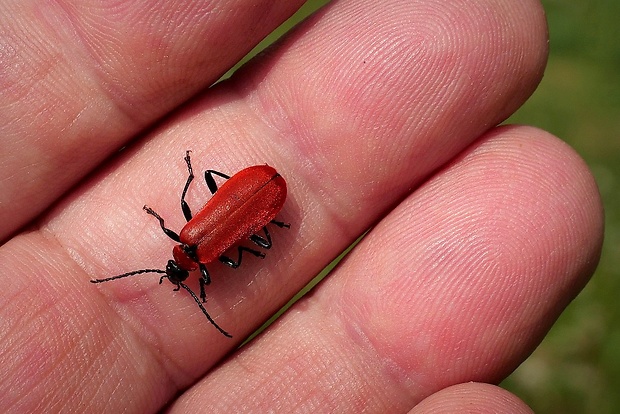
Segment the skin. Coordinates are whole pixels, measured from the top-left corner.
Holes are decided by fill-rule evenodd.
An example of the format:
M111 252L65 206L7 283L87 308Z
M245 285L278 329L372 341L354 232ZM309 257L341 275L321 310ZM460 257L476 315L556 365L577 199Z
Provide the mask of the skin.
M361 412L531 412L518 398L495 386L530 354L568 303L585 286L599 259L603 228L602 209L596 185L585 163L565 143L543 131L525 126L495 127L526 101L541 79L547 58L547 34L542 6L531 0L435 1L338 1L317 14L228 81L210 90L205 89L303 2L299 1L117 1L45 2L6 0L0 6L1 143L0 184L2 289L0 303L0 412L218 412ZM88 281L143 268L164 267L173 245L141 207L148 203L178 232L184 223L178 202L186 174L183 155L191 148L195 172L212 168L231 174L247 166L268 162L288 180L289 196L278 218L292 224L290 230L272 229L274 245L264 260L250 258L236 271L214 263L206 308L233 339L223 337L206 320L186 291L173 292L171 283L157 284L159 275L141 275L96 286ZM238 351L237 345L355 239L372 225L372 230L331 275L257 339ZM209 196L203 181L196 179L187 199L195 211ZM188 285L197 290L197 278L191 276Z

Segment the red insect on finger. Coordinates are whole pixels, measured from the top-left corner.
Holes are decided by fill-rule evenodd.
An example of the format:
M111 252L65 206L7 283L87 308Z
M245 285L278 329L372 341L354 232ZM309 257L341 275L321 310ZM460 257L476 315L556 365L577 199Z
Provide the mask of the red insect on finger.
M274 220L284 204L287 193L286 182L275 169L267 165L260 165L247 168L230 177L214 170L206 170L205 175L206 184L213 196L194 216L185 198L189 187L194 178L190 157L190 151L186 151L185 159L189 174L181 196L181 207L187 223L178 234L165 226L164 219L149 207L144 206L145 211L156 218L165 234L177 243L173 249L173 259L169 260L165 270L157 269L142 269L103 279L90 280L94 283L101 283L143 273L162 273L159 284L166 278L176 286L174 292L183 288L191 295L209 321L225 336L232 337L229 333L222 329L210 316L203 305L206 300L205 286L210 284L211 280L206 265L217 260L233 268L240 267L244 252L264 259L265 254L258 250L238 244L247 239L263 249L271 249L272 243L270 234L266 226L271 223L281 228L290 228L289 224ZM200 270L200 299L184 282L193 270ZM226 255L227 251L236 246L237 256L236 260ZM228 180L218 188L214 175Z

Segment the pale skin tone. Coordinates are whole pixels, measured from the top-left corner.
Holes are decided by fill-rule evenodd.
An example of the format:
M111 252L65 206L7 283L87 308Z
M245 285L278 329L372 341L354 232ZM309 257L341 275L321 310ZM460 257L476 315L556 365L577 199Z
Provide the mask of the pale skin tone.
M494 127L521 106L541 80L548 50L543 10L536 1L341 1L322 11L231 80L213 89L205 90L256 43L291 14L302 1L208 1L48 2L44 4L12 0L0 5L2 139L0 173L2 291L0 305L0 411L131 412L264 412L323 411L346 412L530 412L526 404L496 385L529 355L567 304L583 287L596 267L602 238L602 213L596 185L583 161L567 145L544 131L528 127ZM191 148L195 172L212 168L230 174L252 164L271 164L287 179L290 195L278 219L291 223L291 230L272 228L274 246L263 260L251 257L237 271L213 264L206 307L216 322L234 336L228 340L211 326L186 291L174 292L169 282L158 285L159 275L142 275L94 286L88 281L142 268L164 268L173 246L141 205L149 204L177 231L184 225L178 199L187 174L182 157ZM365 230L375 226L330 277L250 345L236 352L236 346ZM194 210L209 197L199 174L187 197ZM187 282L196 291L196 275ZM127 144L126 152L110 156Z

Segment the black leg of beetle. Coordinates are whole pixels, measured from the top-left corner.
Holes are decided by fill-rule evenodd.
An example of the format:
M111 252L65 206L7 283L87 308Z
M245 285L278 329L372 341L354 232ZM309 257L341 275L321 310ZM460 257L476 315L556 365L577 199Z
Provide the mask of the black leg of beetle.
M252 242L261 247L269 250L272 246L272 242L269 231L268 231L267 227L262 227L265 234L264 238L256 234L254 234L249 237ZM273 220L272 219L271 223L276 225L281 228L290 228L290 224Z
M230 179L230 176L214 170L206 170L205 173L205 180L207 185L209 189L212 194L215 194L218 188L218 187L213 176L214 175L216 175L226 179Z
M221 333L225 336L231 338L232 336L218 325L217 324L208 313L202 304L199 299L191 289L186 285L182 283L179 283L179 288L183 287L182 288L188 291L200 308L202 312L207 318L212 325Z
M176 283L175 284L176 288L173 289L174 292L175 290L175 292L180 290L180 282ZM160 277L160 285L162 282L162 280L166 277L162 277L161 279Z
M199 263L199 266L201 274L201 278L204 280L205 284L205 285L209 285L211 282L210 276L204 263Z
M202 303L206 303L205 283L204 280L205 279L200 278L199 277L200 295L200 296Z
M189 174L182 193L181 200L181 205L182 209L185 219L189 222L192 217L192 213L190 208L185 199L186 194L188 190L190 184L194 178L193 170L191 165L190 156L190 151L188 150L184 159L186 162Z
M207 301L206 300L205 286L210 284L211 282L210 276L205 265L201 263L199 265L201 276L199 279L200 287L200 299L201 297L203 303Z
M256 250L251 249L244 246L238 246L238 258L236 262L230 258L226 256L220 256L219 259L222 263L232 268L237 268L241 265L242 259L242 254L244 251L252 254L263 259L266 255Z
M290 224L278 221L273 220L269 223L276 225L281 228L290 228Z
M164 220L161 216L160 216L154 211L152 209L145 205L143 208L147 213L153 216L158 219L160 226L166 235L176 242L180 243L180 239L178 234L171 230L165 227Z
M272 246L272 241L268 230L266 227L262 227L265 234L265 237L260 236L256 234L253 234L249 237L252 242L261 247L266 249L270 249Z

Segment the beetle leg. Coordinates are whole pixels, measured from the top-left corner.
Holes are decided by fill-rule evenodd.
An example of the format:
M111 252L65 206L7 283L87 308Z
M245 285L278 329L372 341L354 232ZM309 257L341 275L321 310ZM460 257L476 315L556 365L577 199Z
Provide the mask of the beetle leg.
M147 213L153 216L158 219L161 228L168 237L177 242L180 243L180 239L178 234L171 230L165 227L164 220L161 216L160 216L153 210L147 206L145 205L143 208Z
M201 274L201 279L203 279L205 284L205 285L209 285L211 283L211 279L206 267L205 264L201 263L199 263L199 266Z
M273 220L269 223L276 225L281 228L289 228L290 230L290 224L274 220Z
M241 265L242 259L242 252L246 251L247 252L252 254L258 257L263 258L265 257L265 254L256 250L248 248L244 246L238 246L238 254L239 252L238 258L236 262L230 258L226 256L220 256L219 259L222 263L232 268L237 268Z
M249 237L252 242L261 247L269 250L272 246L272 242L269 231L268 231L267 227L262 227L265 234L265 238L257 234L253 234ZM290 224L278 221L272 220L271 223L276 225L281 228L290 228Z
M214 179L213 175L216 175L226 179L230 179L230 176L214 170L206 170L205 173L205 180L207 185L209 189L212 194L215 194L218 188L217 184Z
M185 219L189 222L192 217L192 213L190 208L185 199L186 194L188 190L190 184L194 178L193 170L191 165L190 154L191 151L188 150L184 159L187 165L188 171L189 174L182 193L181 200L181 205L182 209Z
M256 234L252 234L249 238L252 242L261 247L266 249L270 249L272 246L272 241L269 233L266 227L262 227L265 234L265 237L260 236Z
M205 286L210 284L211 282L210 276L205 265L201 263L199 265L201 276L199 279L200 291L200 297L203 303L207 301L206 300Z
M203 303L207 302L206 301L205 284L205 282L203 278L199 278L200 293L200 297Z

